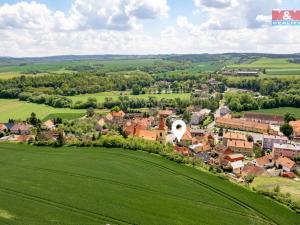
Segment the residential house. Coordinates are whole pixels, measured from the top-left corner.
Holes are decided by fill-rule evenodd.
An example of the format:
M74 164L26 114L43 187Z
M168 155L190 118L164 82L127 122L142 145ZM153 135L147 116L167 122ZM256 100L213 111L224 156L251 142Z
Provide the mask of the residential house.
M181 139L179 143L180 143L180 145L186 146L186 147L191 145L193 142L193 138L190 132L190 130L188 127L186 131L184 134Z
M34 136L32 135L16 135L15 138L14 142L15 141L16 142L20 142L20 143L24 142L28 142L30 140L34 140Z
M43 127L44 127L49 130L51 130L55 128L56 126L52 120L48 120L43 123Z
M103 130L105 127L106 123L106 119L102 117L100 117L95 126L95 130L98 131L103 131Z
M175 145L173 148L174 148L174 151L184 156L188 156L189 154L189 149L186 147L180 147Z
M253 142L251 142L240 140L229 140L227 143L227 145L230 149L236 153L240 153L247 156L251 156L253 152Z
M110 121L115 120L120 120L124 118L125 117L125 113L121 110L117 112L116 111L112 111L110 112L106 115L106 119Z
M300 157L300 145L288 144L278 144L276 143L273 145L272 154L274 158L283 157L287 157L291 159L295 158L296 157Z
M265 170L262 168L255 165L250 164L246 164L248 165L245 165L242 171L242 176L245 177L249 175L256 176L260 176L265 173Z
M290 121L289 123L293 128L293 138L295 139L299 139L300 137L300 120L295 120L297 121Z
M142 138L146 140L156 141L157 139L157 133L155 131L147 130L138 130L135 135L136 136Z
M224 159L228 160L229 162L242 161L245 159L244 155L243 155L239 153L233 153L235 154L230 154L225 156Z
M3 132L7 130L7 126L6 128L5 124L0 123L0 132Z
M15 123L11 129L10 128L11 132L11 133L21 135L29 135L31 133L30 129L30 125L29 125L25 123L16 123L16 125Z
M223 135L223 143L226 147L227 146L228 140L236 140L245 141L247 140L247 136L245 134L237 132L225 132Z
M253 161L254 165L258 166L258 167L267 169L268 168L272 168L274 165L272 155L269 154L255 159Z
M123 128L124 132L129 136L129 135L133 135L139 130L146 130L150 128L151 126L151 120L150 118L146 118L138 117L136 118L131 119L133 120L128 120L125 124Z
M244 164L242 160L237 161L229 162L230 165L232 169L232 171L235 175L240 176L242 173L242 169L243 171Z
M287 144L288 140L289 139L285 136L266 135L263 135L263 149L272 149L274 144L276 143L279 144Z
M204 162L208 162L210 159L210 155L212 148L209 144L210 143L205 142L203 143L199 143L189 146L189 148L197 157L202 158Z
M290 159L286 157L279 157L279 158L275 160L275 163L276 167L283 170L283 172L291 172L295 170L296 169L296 165L295 162Z
M280 125L284 124L284 120L283 116L277 115L266 114L253 112L245 112L244 114L244 118L248 121L271 124Z
M269 126L269 124L261 123L251 121L247 121L242 119L234 118L229 118L217 117L216 120L216 126L228 129L232 129L248 131L260 133L268 133L270 129Z
M208 116L211 111L212 110L207 109L203 109L198 112L192 112L191 119L191 124L193 125L197 125L201 123L205 118L207 116Z
M228 106L223 106L218 110L220 111L220 115L223 116L224 116L230 113L230 108L229 110Z

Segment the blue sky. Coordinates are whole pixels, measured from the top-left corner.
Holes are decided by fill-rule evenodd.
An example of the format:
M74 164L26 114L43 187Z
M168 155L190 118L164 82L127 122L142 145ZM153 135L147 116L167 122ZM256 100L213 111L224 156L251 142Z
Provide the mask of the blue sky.
M285 53L300 52L300 26L288 27L277 27L271 26L271 9L289 9L300 10L300 0L42 0L38 1L18 0L0 0L0 55L21 56L34 56L68 54L150 54L173 53L201 53L206 52L210 53L227 52L260 52Z

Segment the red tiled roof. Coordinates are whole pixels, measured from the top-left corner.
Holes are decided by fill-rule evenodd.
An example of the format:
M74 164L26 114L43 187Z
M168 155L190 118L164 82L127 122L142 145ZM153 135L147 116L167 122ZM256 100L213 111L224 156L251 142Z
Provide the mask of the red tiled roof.
M48 121L44 122L44 125L47 127L53 127L54 126L54 122L51 120L46 120Z
M193 139L191 134L189 130L187 129L182 138L183 141L192 141L192 139Z
M282 165L284 167L286 167L290 169L295 165L295 162L290 159L286 157L279 157L276 161L276 163Z
M182 154L183 155L188 155L189 153L189 152L188 148L184 147L174 146L174 151L175 151Z
M241 154L232 154L228 155L224 158L232 162L235 161L244 160L244 156Z
M243 173L245 173L245 175L251 175L258 176L264 173L264 169L260 167L253 165L246 165L243 169Z
M124 117L125 115L125 114L122 110L117 112L113 111L109 113L114 117Z
M137 136L144 139L148 140L152 140L155 141L157 137L157 135L155 131L143 130L139 130L138 132L137 130L136 136Z
M244 141L238 140L229 140L227 144L228 147L233 147L242 148L249 149L253 149L253 142Z
M4 124L0 124L0 129L1 131L6 129L7 128Z
M234 132L226 132L223 137L229 139L243 140L247 140L246 135L242 133Z
M244 115L245 118L248 119L264 120L267 121L276 121L283 124L284 120L283 116L277 115L266 114L253 112L245 112Z
M256 163L260 166L263 166L271 162L269 161L272 161L272 156L270 155L266 155L255 159Z
M11 129L12 131L16 131L20 130L21 131L25 131L30 130L30 126L27 124L21 123L17 123L19 124L14 124L14 125Z

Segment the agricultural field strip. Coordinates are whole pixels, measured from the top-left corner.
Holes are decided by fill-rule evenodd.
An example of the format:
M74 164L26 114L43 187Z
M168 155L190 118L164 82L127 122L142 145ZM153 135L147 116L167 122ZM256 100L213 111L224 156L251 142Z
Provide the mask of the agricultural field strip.
M24 199L29 200L47 205L54 207L59 209L68 210L95 220L99 223L99 218L101 223L103 220L108 221L115 223L122 224L133 224L133 223L123 220L118 219L116 218L101 214L102 213L95 212L85 209L80 208L66 204L51 200L37 196L26 193L25 193L8 188L0 186L0 192L15 196L17 196Z
M132 156L130 156L122 154L118 154L116 155L124 157L128 159L142 161L143 163L147 163L150 164L155 167L168 172L172 174L173 175L179 175L188 180L200 186L221 196L226 199L231 201L235 203L241 207L252 212L252 214L248 214L247 216L252 215L252 219L254 215L255 216L254 218L259 221L263 221L266 224L276 224L272 219L267 217L263 214L259 212L247 204L232 196L231 196L224 192L214 187L196 179L186 175L178 172L162 165L147 160ZM63 171L58 171L61 172L66 173L73 176L72 173ZM74 176L86 176L84 175L78 175L78 174ZM44 169L45 171L49 171L48 169ZM113 154L117 154L115 153L110 153ZM4 163L6 162L2 162L0 163ZM215 207L215 205L212 206ZM33 168L36 169L38 168ZM39 168L42 169L44 168ZM98 178L101 179L103 178ZM118 185L120 184L119 182ZM208 203L203 203L206 204Z
M184 174L176 171L167 167L151 161L132 156L124 155L125 154L120 154L118 155L122 155L128 159L139 160L152 165L155 167L159 168L162 170L167 171L172 174L175 175L179 175L188 180L198 185L223 197L224 198L229 200L246 209L247 210L249 210L255 214L262 220L267 224L276 224L276 222L272 220L272 219L261 213L244 202L212 186L201 181Z
M117 181L88 175L76 173L60 170L49 169L45 168L28 166L0 161L0 164L6 165L10 165L24 169L30 169L34 171L43 171L56 174L69 176L74 177L78 177L84 179L92 179L92 180L125 187L129 189L134 189L138 191L147 192L149 192L155 194L163 194L164 196L168 196L176 199L189 201L207 206L207 205L212 208L215 208L227 211L230 213L236 214L250 218L248 217L250 217L254 219L259 220L256 216L250 214L243 213L240 211L235 210L206 202L187 198L183 198L182 196L177 195L159 191L152 189L140 186ZM1 185L0 188L1 190Z

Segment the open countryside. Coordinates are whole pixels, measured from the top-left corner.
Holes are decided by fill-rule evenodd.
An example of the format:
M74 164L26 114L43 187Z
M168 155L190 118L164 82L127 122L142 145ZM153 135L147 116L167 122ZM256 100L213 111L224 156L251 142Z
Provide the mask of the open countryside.
M248 1L226 0L100 0L30 0L0 0L0 225L212 225L300 225L300 28L300 0L254 0Z
M85 94L74 96L72 96L68 97L75 102L76 101L87 101L89 97L90 98L96 98L98 102L102 103L104 102L106 98L110 98L113 100L118 100L119 97L129 97L130 99L134 98L135 99L147 99L150 97L154 97L160 100L161 99L163 98L168 99L174 99L178 98L183 99L189 99L190 97L190 93L184 93L156 94L147 94L133 95L128 92L101 92L103 93L89 94Z
M296 224L299 217L284 207L257 194L248 191L222 179L186 166L181 166L162 158L138 151L131 151L119 149L91 148L64 148L56 149L44 147L42 148L22 145L8 144L0 144L1 166L0 176L1 180L0 190L1 210L12 216L8 219L0 218L1 222L12 224L44 224L52 223L54 218L59 218L60 223L66 223L101 224L105 223L116 224L188 224L201 223L218 225L223 224ZM33 205L37 208L40 210L33 210ZM156 220L158 215L161 220Z
M19 119L24 120L33 112L35 112L39 118L44 118L50 114L63 113L75 113L79 115L83 115L81 114L85 112L85 110L75 110L63 108L54 108L49 106L31 103L26 102L13 99L0 99L0 121L7 121L10 119L14 119L18 120Z

